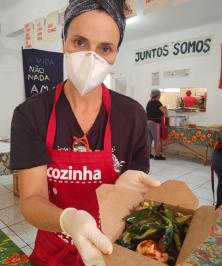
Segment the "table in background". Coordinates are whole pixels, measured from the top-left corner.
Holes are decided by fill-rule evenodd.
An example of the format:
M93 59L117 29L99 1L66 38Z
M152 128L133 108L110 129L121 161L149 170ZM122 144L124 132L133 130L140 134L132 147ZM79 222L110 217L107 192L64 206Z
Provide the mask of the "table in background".
M217 209L218 217L216 223L212 228L209 237L202 244L198 246L186 260L179 266L221 266L222 264L222 205L221 207Z
M9 168L9 157L10 147L10 143L5 141L0 141L0 176L3 175L7 175L11 174L11 172Z
M10 170L10 145L9 141L0 141L0 179L2 175L13 175L13 191L16 196L20 195L19 194L18 191L18 187L17 176L15 172Z
M166 144L169 145L169 144L176 143L182 146L190 152L199 158L204 161L205 165L207 162L208 151L209 147L210 147L214 148L216 144L220 141L222 141L222 130L220 129L214 129L202 127L189 128L187 127L178 127L168 126L167 129L167 137ZM206 149L205 150L204 154L201 153L187 145L198 145L202 146Z

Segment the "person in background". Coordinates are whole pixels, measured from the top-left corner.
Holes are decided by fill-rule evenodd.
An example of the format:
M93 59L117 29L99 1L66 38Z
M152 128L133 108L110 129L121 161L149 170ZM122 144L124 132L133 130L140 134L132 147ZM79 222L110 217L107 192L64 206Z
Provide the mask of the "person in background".
M160 182L154 180L147 175L149 168L149 154L147 121L146 114L142 106L132 99L107 89L103 82L111 67L114 63L123 38L125 26L125 17L124 13L125 1L117 0L71 0L65 12L64 19L64 32L63 39L64 59L68 79L60 84L55 89L30 98L15 109L11 127L11 168L18 171L21 210L27 221L38 229L34 250L30 258L34 265L41 266L47 265L104 266L105 264L102 254L111 254L113 247L111 241L101 232L99 208L95 190L103 183L114 184L145 192L149 186L159 186Z
M154 89L151 91L149 103L147 103L146 110L148 122L148 130L149 136L150 152L151 150L153 140L154 142L155 156L151 153L150 154L150 158L154 158L156 160L163 160L167 159L165 157L161 155L161 124L163 120L163 118L162 120L163 115L167 113L167 108L164 106L162 104L159 100L160 100L161 93L159 89Z
M222 143L221 141L216 147L213 154L213 168L217 175L218 179L217 191L217 195L216 208L220 207L222 204Z
M192 94L191 90L187 90L186 92L186 96L184 98L183 96L184 107L188 107L193 108L195 104L198 104L199 102L196 98L192 96Z

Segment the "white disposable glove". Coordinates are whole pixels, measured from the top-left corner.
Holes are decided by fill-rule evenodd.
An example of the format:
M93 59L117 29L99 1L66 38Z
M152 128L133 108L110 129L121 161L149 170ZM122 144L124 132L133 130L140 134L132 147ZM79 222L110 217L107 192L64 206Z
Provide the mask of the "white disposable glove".
M148 189L148 187L146 186L157 187L161 185L161 182L152 178L152 177L141 171L133 170L128 170L121 175L120 175L116 182L116 185L125 187L132 190L135 190L140 193L146 193Z
M103 258L102 253L107 254L112 254L113 248L111 241L97 228L96 220L87 212L82 210L78 210L74 208L66 208L62 213L60 217L60 225L63 231L64 232L72 237L74 243L80 254L83 261L86 266L90 266L94 265L99 266L106 266Z

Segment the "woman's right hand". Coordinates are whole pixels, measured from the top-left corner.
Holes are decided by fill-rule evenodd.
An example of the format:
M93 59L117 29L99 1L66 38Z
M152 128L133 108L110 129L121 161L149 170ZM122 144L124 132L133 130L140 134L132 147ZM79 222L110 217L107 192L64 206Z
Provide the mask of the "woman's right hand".
M118 186L121 186L129 189L134 190L142 194L146 193L149 187L157 187L161 185L161 182L157 180L156 180L150 176L149 176L145 173L141 171L135 170L127 170L127 171L120 175L115 184Z
M169 111L168 110L166 106L162 106L161 105L160 110L163 114L165 114Z
M62 211L60 218L60 224L63 231L64 232L72 237L73 241L79 252L83 261L86 266L90 266L94 265L99 266L106 266L103 258L102 253L107 254L112 254L113 248L111 241L97 228L96 220L87 212L82 210L78 210L74 208L68 208Z

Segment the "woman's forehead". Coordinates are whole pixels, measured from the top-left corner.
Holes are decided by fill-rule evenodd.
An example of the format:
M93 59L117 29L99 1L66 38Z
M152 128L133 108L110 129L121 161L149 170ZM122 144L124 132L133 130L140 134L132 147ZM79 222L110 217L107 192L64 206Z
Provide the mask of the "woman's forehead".
M72 36L75 35L81 36L89 40L97 40L97 42L102 42L118 44L120 36L119 28L118 27L116 23L110 15L103 11L97 10L92 10L94 11L89 11L82 14L72 20L69 26L68 31L68 36Z

